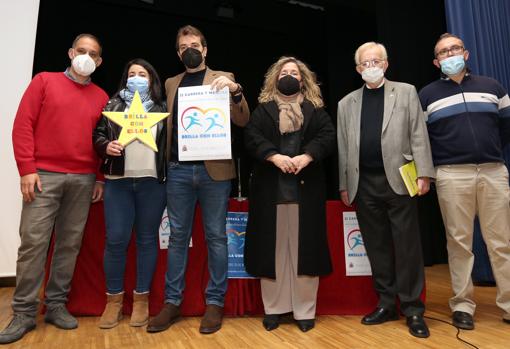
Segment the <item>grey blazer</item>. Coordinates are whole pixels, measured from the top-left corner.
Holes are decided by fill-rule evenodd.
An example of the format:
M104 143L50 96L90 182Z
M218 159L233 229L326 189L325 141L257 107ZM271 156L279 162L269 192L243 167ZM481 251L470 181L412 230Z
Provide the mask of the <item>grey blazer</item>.
M399 167L414 159L419 177L434 177L434 171L428 135L424 116L415 87L409 84L386 80L384 84L384 111L381 140L382 154L385 172L389 183L394 192L401 195L408 194L407 190L399 172ZM359 179L359 163L360 127L363 87L352 92L340 100L338 104L337 121L337 133L339 153L339 191L347 190L350 203L354 200L357 192Z

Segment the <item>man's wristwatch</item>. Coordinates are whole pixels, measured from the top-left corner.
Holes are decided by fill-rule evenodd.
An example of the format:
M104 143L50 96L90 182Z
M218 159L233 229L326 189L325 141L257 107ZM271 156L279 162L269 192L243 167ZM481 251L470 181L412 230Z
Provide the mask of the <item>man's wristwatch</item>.
M231 92L231 96L232 94L233 96L242 94L243 90L242 86L238 83L237 84L237 89L235 91Z

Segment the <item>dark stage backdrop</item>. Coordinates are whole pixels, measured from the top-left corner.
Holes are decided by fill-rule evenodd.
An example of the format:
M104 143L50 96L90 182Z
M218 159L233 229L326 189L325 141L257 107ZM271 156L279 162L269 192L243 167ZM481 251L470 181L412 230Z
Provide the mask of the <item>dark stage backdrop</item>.
M214 69L232 71L243 86L251 110L255 107L265 72L281 55L294 55L304 61L316 72L321 83L327 110L336 125L336 104L343 96L362 85L362 81L354 69L353 55L356 48L365 41L379 41L387 46L389 57L388 78L414 84L418 89L439 76L432 64L434 42L446 29L443 0L421 0L414 2L384 0L376 1L317 0L295 1L293 5L286 0L214 0L192 1L150 0L83 0L62 2L51 0L41 0L34 63L34 74L41 71L62 71L70 63L66 53L75 35L84 32L89 32L99 37L103 44L103 64L93 75L93 80L111 94L116 90L124 64L135 56L145 58L155 66L163 80L184 70L175 52L175 36L178 28L186 24L192 24L202 30L208 42L207 65ZM234 127L233 153L236 158L240 158L242 195L247 197L250 162L243 150L242 131ZM328 161L328 199L338 199L337 156L335 152ZM437 223L437 204L429 209L430 203L421 203ZM231 195L237 196L237 182ZM433 203L438 200L426 199Z

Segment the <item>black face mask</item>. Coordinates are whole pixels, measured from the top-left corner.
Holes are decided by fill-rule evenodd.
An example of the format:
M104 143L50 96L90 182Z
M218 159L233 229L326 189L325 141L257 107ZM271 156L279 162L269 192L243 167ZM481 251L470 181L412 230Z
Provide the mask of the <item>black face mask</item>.
M287 75L281 78L280 78L277 85L277 89L283 94L287 96L290 96L295 94L299 92L300 90L300 84L299 80L294 77L290 75Z
M184 65L188 68L192 69L196 68L202 63L203 59L201 51L198 50L194 48L188 47L181 55L181 59Z

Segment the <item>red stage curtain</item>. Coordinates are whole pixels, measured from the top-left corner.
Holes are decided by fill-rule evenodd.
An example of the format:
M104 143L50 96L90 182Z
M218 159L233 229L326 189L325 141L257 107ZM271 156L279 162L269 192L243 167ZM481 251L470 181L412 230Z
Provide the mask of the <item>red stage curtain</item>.
M359 315L371 311L377 303L377 298L373 290L371 277L365 276L345 277L345 267L342 220L342 212L350 210L339 201L329 201L327 205L327 222L329 243L333 266L333 273L321 279L318 295L317 314ZM103 207L102 203L92 205L86 227L82 247L77 262L68 303L68 310L75 315L101 315L106 302L103 260L105 233ZM205 307L204 291L208 280L207 257L200 208L197 206L192 237L193 245L189 250L184 299L181 309L183 315L193 316L203 314ZM233 316L263 314L263 306L261 297L259 279L230 279L225 302L225 314ZM160 250L157 266L150 296L150 315L156 314L163 306L167 250ZM124 312L131 313L132 293L135 283L135 246L133 238L129 247L126 271ZM248 202L231 199L229 206L230 211L247 211Z

